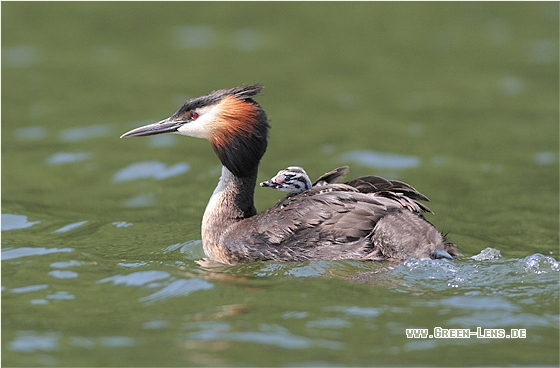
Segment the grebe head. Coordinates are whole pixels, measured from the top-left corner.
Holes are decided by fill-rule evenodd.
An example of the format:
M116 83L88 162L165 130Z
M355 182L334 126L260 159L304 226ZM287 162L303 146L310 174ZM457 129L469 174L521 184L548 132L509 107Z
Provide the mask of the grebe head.
M274 177L267 181L261 182L259 186L272 188L292 194L298 194L304 191L311 189L312 185L308 176L304 169L300 167L289 167L280 171Z
M221 161L234 175L242 177L254 171L266 150L267 144L268 124L266 115L259 104L253 99L262 89L262 85L249 85L230 89L217 90L203 96L188 100L170 117L159 122L140 127L123 134L120 138L145 136L166 133L174 133L208 140Z

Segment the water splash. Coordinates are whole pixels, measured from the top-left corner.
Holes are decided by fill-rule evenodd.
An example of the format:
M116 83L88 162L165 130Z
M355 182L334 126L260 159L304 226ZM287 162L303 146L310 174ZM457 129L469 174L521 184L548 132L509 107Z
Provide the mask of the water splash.
M471 257L471 259L479 261L490 260L497 259L501 258L501 254L499 250L487 247L478 254L474 256Z

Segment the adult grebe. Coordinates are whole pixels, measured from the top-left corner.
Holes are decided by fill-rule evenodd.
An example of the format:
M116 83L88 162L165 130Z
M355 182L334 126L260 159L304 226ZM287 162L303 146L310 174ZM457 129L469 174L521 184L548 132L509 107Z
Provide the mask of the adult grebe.
M266 260L287 261L332 260L348 259L361 260L404 260L408 258L452 258L458 255L456 249L421 213L428 209L418 201L428 199L406 183L398 182L396 186L389 181L376 177L359 178L344 184L324 184L333 188L327 191L321 186L291 197L258 214L254 206L254 193L259 162L266 150L269 125L265 112L253 98L263 89L259 84L214 91L206 95L186 101L175 114L164 120L129 131L120 137L139 137L170 132L209 140L222 165L222 175L204 213L201 232L204 251L209 259L227 264L235 264ZM386 196L377 195L379 184L385 188Z

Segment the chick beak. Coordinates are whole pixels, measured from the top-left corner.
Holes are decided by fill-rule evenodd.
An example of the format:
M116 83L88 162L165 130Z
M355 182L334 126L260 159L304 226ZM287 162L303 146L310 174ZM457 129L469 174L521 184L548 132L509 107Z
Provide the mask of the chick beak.
M272 180L268 180L268 181L261 182L259 185L262 187L277 188L280 186L278 183Z
M120 138L131 137L136 137L153 135L172 132L176 132L185 122L183 121L171 120L171 118L167 119L131 130L123 134Z

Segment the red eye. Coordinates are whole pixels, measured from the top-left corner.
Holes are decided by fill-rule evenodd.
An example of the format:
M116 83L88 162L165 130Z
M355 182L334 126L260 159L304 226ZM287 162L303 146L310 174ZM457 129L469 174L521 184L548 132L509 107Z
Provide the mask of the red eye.
M200 115L196 112L193 112L191 116L191 120L196 120L199 116Z

